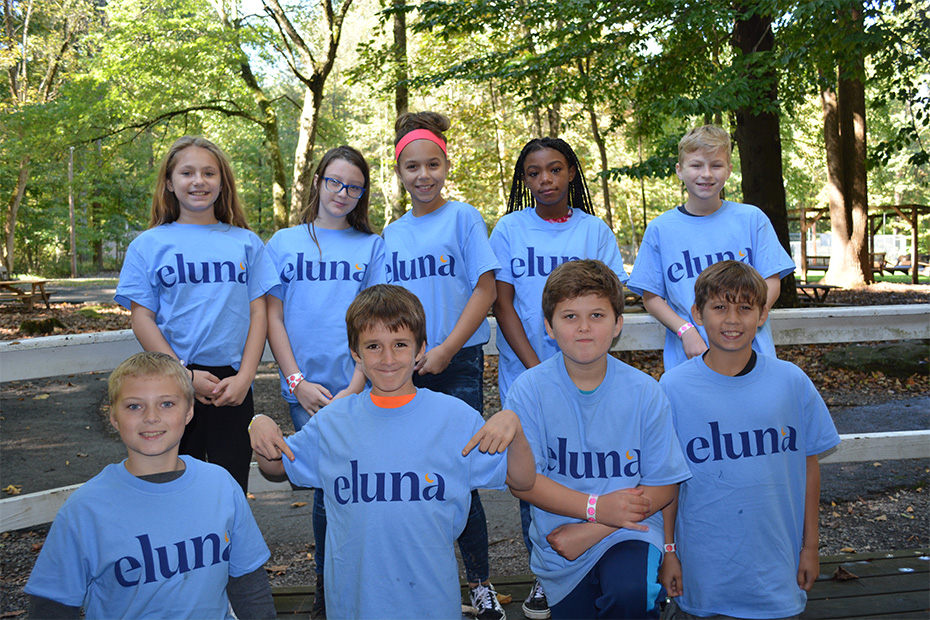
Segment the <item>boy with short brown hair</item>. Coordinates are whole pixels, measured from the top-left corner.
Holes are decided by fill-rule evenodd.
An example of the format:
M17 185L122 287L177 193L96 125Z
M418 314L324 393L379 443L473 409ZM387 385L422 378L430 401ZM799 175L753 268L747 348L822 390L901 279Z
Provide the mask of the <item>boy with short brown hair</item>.
M530 535L532 540L531 569L544 586L553 618L658 618L659 587L656 578L663 539L661 509L676 495L677 483L690 476L672 429L667 401L655 380L609 355L610 347L622 328L623 301L619 279L604 263L592 259L563 263L550 274L542 294L546 331L559 345L560 353L521 374L510 389L505 406L519 415L537 463L536 483L530 491L513 490L513 494L533 505ZM580 545L573 533L580 532L585 542Z
M328 520L324 574L328 617L339 618L414 618L461 617L459 581L453 543L466 525L472 488L531 488L535 478L532 458L518 419L512 412L501 412L487 422L460 399L413 386L414 365L426 350L424 309L414 294L398 285L376 285L361 292L347 311L346 322L352 356L371 382L370 390L335 401L313 416L301 430L285 440L271 418L256 416L251 427L252 441L261 469L272 476L286 474L293 484L324 489Z
M713 264L697 278L692 318L707 330L708 351L666 372L659 382L669 399L678 438L693 477L681 485L677 501L664 510L667 553L660 571L661 581L687 618L721 615L742 618L780 618L796 616L804 610L808 592L819 572L818 540L819 474L818 455L838 444L840 440L824 402L807 376L791 363L755 353L751 341L768 314L765 282L756 270L742 262L730 260Z
M24 591L31 595L30 618L79 618L82 606L87 618L272 618L276 615L264 565L270 555L239 485L224 469L177 453L181 437L193 414L194 393L188 370L165 353L142 352L127 359L109 376L110 421L127 447L128 456L122 463L110 465L71 495L56 517Z

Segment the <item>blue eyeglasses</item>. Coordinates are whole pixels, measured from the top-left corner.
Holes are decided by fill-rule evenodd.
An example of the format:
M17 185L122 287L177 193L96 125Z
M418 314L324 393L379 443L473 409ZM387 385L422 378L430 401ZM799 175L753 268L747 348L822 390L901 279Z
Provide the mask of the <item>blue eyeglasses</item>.
M338 180L333 178L324 177L324 184L327 190L337 195L344 188L348 197L355 199L360 198L364 193L366 191L364 187L353 185L345 184Z

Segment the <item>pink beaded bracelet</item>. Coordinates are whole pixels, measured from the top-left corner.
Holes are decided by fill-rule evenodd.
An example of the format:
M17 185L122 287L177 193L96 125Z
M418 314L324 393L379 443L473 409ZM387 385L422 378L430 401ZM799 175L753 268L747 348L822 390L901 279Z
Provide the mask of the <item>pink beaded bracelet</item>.
M681 339L684 333L688 330L694 327L693 323L687 322L678 329L677 334L677 338Z
M592 523L596 523L596 513L597 501L599 496L595 494L590 494L587 501L586 512L586 517L587 521Z

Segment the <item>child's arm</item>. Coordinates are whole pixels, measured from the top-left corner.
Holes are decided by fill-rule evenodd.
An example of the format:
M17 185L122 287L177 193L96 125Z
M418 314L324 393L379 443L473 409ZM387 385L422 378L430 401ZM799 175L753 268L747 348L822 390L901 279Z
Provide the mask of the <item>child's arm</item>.
M30 595L27 616L36 619L73 620L80 618L81 606L72 607L41 596Z
M767 296L766 307L771 309L780 295L780 278L777 273L765 279L767 290Z
M623 527L639 531L648 531L648 526L638 523L663 508L674 496L677 485L649 486L641 486L630 489L622 489L602 495L597 500L596 518L598 522L615 527ZM538 473L532 491L522 492L512 489L512 494L546 511L583 521L587 519L588 494L571 489Z
M465 457L477 446L480 452L494 454L507 451L507 472L506 483L513 490L527 491L532 489L536 479L535 462L531 449L526 439L518 416L511 410L502 410L490 418L469 441L462 453Z
M819 511L820 489L820 473L818 455L807 456L806 463L806 483L803 528L803 540L800 554L797 580L799 587L806 591L810 590L819 573Z
M267 330L267 312L266 297L263 295L250 302L250 322L239 370L236 375L224 379L213 389L215 406L238 405L242 403L252 385L265 345Z
M289 460L294 461L295 457L290 448L284 440L282 432L276 423L268 416L260 414L255 416L249 426L249 431L251 446L256 456L256 460L262 472L267 476L273 478L282 478L286 475L282 459L285 455Z
M596 523L581 522L565 524L556 528L547 536L547 540L556 552L570 561L576 559L591 547L618 529L603 522L611 517L602 515L602 511L610 509L609 499L614 493L610 493L600 497L597 503ZM677 485L651 486L641 485L635 489L620 490L615 493L621 493L633 491L642 491L642 497L648 498L650 506L663 506L663 517L670 501L674 503L674 497L677 492ZM642 516L643 520L658 511L651 508ZM649 528L644 526L634 528L644 531Z
M177 359L178 357L167 341L157 325L155 312L135 302L131 302L131 327L135 336L145 351L155 351L167 354ZM204 404L212 404L214 396L213 392L220 380L210 372L203 370L195 370L191 372L196 399Z
M261 566L255 570L239 577L228 577L227 594L231 606L237 618L261 620L261 619L272 620L277 617L272 594L265 567Z
M475 332L485 319L496 298L494 271L487 271L481 275L453 330L443 342L428 350L414 368L420 374L439 374L446 368L452 358Z
M333 396L332 400L336 400L352 394L357 394L363 391L365 387L367 379L363 372L357 363L353 372L353 376L348 386Z
M669 305L666 300L651 292L645 290L642 295L644 308L655 318L667 328L677 334L680 328L689 322L681 318ZM707 350L707 346L697 329L692 327L685 331L680 338L686 355L689 359L702 354Z
M540 363L539 358L528 339L522 322L513 305L515 290L513 285L507 282L497 281L496 286L497 297L493 307L499 330L505 338L508 344L526 368L530 368Z
M300 369L293 352L284 322L283 301L273 295L267 295L267 332L269 344L276 361L285 377L298 373ZM313 416L319 409L329 403L332 397L329 391L323 386L304 379L299 382L294 392L295 397L304 409Z
M676 552L666 552L659 570L659 581L666 589L669 597L674 597L683 595L681 564ZM677 516L677 497L671 503L662 510L665 536L664 540L668 543L675 541L675 523Z

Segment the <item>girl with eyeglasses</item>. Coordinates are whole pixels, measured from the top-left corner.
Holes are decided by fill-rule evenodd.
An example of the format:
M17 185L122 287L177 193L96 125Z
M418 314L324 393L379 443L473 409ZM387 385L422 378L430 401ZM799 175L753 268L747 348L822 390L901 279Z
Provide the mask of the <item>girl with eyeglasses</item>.
M370 180L369 166L360 152L348 146L339 146L326 152L316 169L308 203L301 211L299 225L278 231L267 244L267 251L276 268L280 282L268 295L268 340L280 370L282 395L288 403L295 431L299 429L321 408L338 398L362 391L367 381L350 356L344 314L359 291L384 281L384 242L370 227L368 219ZM326 526L323 492L318 488L314 494L313 526L316 549L317 584L314 617L324 617L323 580L324 545Z

